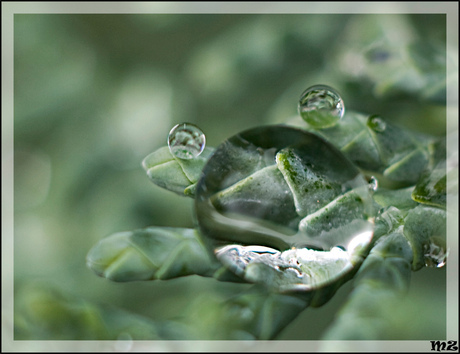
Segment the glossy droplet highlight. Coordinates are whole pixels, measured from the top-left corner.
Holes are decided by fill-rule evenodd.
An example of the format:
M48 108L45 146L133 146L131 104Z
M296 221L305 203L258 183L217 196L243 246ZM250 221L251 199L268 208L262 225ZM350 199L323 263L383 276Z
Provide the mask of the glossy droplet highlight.
M171 153L175 156L181 159L191 159L195 158L201 154L205 147L206 141L205 136L201 129L194 125L189 123L181 123L183 124L178 124L172 128L168 136L168 145Z
M378 187L378 182L377 178L376 178L373 176L371 176L369 180L369 189L374 192L377 191Z
M279 291L309 291L342 279L359 263L373 235L374 223L374 207L369 183L356 167L336 148L314 134L287 126L264 126L244 131L223 142L214 152L203 169L196 191L195 204L196 219L202 240L212 254L230 270L247 281L264 284Z
M443 267L446 263L447 257L447 252L444 240L433 237L428 245L425 246L425 255L424 253L425 265L428 267L434 267L439 268Z
M324 128L334 126L343 117L345 110L344 102L339 94L331 87L324 85L316 85L309 88L303 92L300 98L298 106L299 113L303 119L310 125L315 128Z
M367 123L368 127L374 131L379 133L383 133L384 132L386 128L386 124L384 120L378 115L371 115L368 119Z

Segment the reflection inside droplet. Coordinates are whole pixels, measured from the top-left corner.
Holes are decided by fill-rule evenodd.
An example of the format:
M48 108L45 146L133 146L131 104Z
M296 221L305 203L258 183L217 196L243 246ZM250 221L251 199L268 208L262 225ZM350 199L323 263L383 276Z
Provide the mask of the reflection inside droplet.
M377 191L378 187L378 181L376 177L372 176L371 176L368 183L369 183L369 186L370 190L374 192Z
M425 260L425 265L429 267L433 267L440 268L446 264L447 254L448 253L446 249L445 242L440 238L434 237L430 239L430 243L425 246L425 252L424 256Z
M189 123L181 123L183 124L178 124L172 128L168 136L168 145L170 150L173 155L181 159L193 159L200 155L204 149L206 141L205 136L201 129L194 125Z
M340 95L331 87L324 85L316 85L309 88L303 92L300 98L298 106L299 113L306 122L313 127L318 128L324 128L333 126L343 117L345 109L344 103Z
M227 140L217 148L202 171L203 175L197 186L195 204L196 217L203 241L222 263L235 273L250 282L261 282L280 290L309 290L331 282L352 269L359 261L373 235L373 212L371 192L368 183L355 166L330 144L310 133L286 126L269 126L247 130Z
M367 122L368 127L374 131L380 133L384 132L386 128L386 124L384 120L378 115L370 115Z

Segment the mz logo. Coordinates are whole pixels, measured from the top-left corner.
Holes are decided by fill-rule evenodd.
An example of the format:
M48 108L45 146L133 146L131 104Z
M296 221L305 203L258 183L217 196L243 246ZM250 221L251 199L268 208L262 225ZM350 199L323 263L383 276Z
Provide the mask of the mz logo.
M446 343L445 341L430 341L431 345L431 351L439 351L437 352L444 351L458 351L457 341L450 340Z

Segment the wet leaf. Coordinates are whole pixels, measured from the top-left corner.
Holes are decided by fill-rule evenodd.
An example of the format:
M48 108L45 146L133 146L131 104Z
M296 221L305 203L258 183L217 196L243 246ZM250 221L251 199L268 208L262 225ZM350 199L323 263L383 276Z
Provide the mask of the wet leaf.
M364 262L353 280L354 288L345 304L339 312L337 317L333 324L324 334L323 339L328 340L368 340L385 339L391 328L390 322L384 317L389 306L402 300L408 289L410 280L412 251L401 230L399 230L380 238Z
M412 270L418 270L426 265L435 266L440 266L444 265L445 259L447 254L446 243L446 218L447 214L445 210L428 206L420 205L410 211L405 219L404 232L405 237L409 240L413 253Z
M194 193L197 182L201 175L201 171L214 149L207 146L200 155L192 159L187 160L178 158L171 153L168 146L164 146L144 158L142 165L150 180L157 185L163 188L174 192L180 195L194 197Z

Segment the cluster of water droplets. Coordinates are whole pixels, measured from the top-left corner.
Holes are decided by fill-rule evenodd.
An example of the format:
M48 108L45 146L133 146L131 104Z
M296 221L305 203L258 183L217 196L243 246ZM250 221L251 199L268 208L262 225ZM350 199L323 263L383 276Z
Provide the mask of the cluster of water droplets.
M268 277L279 277L281 283L308 288L326 283L351 269L354 252L369 243L372 237L373 222L367 213L370 195L378 189L378 181L374 176L366 180L332 145L305 131L283 126L258 127L241 133L222 143L207 162L197 188L196 201L197 224L206 244L222 263L236 274L248 280L257 282ZM342 118L345 111L344 101L335 89L324 85L314 85L303 92L298 103L299 114L310 126L321 129L335 126ZM197 158L205 148L206 140L204 133L195 124L183 123L172 127L168 137L168 145L171 153L178 158L187 160ZM377 116L369 119L376 131L386 128ZM308 205L310 199L316 201L318 205Z

